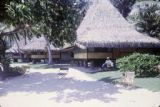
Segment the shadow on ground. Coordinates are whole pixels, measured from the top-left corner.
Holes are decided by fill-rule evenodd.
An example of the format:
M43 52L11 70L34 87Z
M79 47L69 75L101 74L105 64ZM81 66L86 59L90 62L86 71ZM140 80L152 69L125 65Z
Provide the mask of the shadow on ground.
M50 98L50 100L56 100L57 102L61 102L63 98L63 102L70 103L68 102L77 101L82 102L88 100L95 99L100 100L104 102L115 101L116 99L109 96L118 93L119 93L119 88L114 85L100 81L86 81L76 80L72 78L65 78L61 79L57 78L57 74L53 73L42 74L38 72L33 72L35 73L29 73L31 74L25 76L21 76L4 81L4 83L2 84L0 84L0 96L4 96L10 93L19 92L30 92L30 93L34 92L38 94L46 92L56 92L58 96ZM65 90L73 90L71 91L65 94ZM65 101L64 99L65 96Z
M116 78L106 77L101 79L98 81L103 81L107 83L110 83L115 84L117 82L119 82L117 81L121 78Z

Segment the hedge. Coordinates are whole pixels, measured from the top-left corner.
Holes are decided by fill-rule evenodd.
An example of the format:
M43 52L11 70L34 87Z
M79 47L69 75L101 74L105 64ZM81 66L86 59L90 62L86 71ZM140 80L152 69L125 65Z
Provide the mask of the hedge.
M159 56L148 54L133 53L132 55L121 58L117 60L117 65L121 72L122 71L134 71L137 77L151 77L156 76L160 74L158 67L158 66L160 63L160 56Z

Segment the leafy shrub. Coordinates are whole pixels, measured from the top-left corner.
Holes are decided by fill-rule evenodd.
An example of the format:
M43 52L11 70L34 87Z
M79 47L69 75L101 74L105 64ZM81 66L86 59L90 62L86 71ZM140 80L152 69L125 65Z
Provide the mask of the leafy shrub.
M0 62L3 66L4 72L7 72L9 69L10 59L6 58L2 58L0 61Z
M13 76L17 76L25 74L26 70L23 66L22 68L20 67L10 67L10 60L6 58L4 58L0 60L1 65L2 64L4 71L2 71L4 72L0 71L0 78L3 80L8 77Z
M7 71L7 76L17 76L25 74L26 71L27 70L20 67L10 67L10 69L8 73Z
M3 70L4 71L0 70L0 79L3 80L5 79L6 75L9 70L9 68L10 60L7 58L1 58L0 61L1 65L3 69Z
M141 77L145 77L143 76L147 77L156 76L160 73L157 68L158 64L160 64L160 56L153 55L147 54L133 53L135 54L133 54L129 56L124 57L117 60L117 64L119 69L121 70L119 71L124 71L124 72L128 70L131 71L135 71L136 76Z

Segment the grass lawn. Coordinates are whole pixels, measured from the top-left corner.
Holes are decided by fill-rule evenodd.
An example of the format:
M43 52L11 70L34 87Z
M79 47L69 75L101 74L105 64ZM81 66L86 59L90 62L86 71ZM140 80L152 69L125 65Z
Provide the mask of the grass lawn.
M154 77L156 78L135 78L134 85L135 86L136 86L148 89L148 90L155 91L155 92L160 91L160 78ZM91 74L88 73L87 75L91 77L100 81L103 81L113 83L116 81L120 81L122 76L122 73L118 71L111 71L107 72L99 72Z

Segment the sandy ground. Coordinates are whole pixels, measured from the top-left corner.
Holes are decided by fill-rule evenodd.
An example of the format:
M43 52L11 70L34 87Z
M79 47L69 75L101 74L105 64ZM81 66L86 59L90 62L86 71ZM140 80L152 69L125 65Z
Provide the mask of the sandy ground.
M76 68L71 68L65 78L61 78L57 75L58 69L53 70L49 69L36 69L38 70L32 69L30 70L29 74L6 80L4 82L0 82L0 107L159 107L160 103L160 92L152 92L148 90L144 89L137 88L126 88L119 85L114 85L101 81L97 81L92 79L88 77L82 72L80 72L80 70Z

